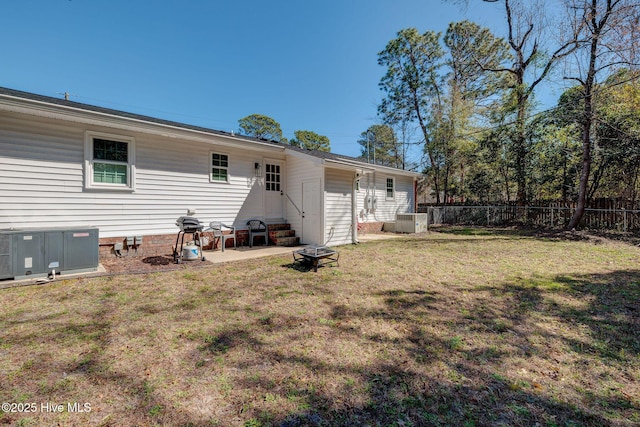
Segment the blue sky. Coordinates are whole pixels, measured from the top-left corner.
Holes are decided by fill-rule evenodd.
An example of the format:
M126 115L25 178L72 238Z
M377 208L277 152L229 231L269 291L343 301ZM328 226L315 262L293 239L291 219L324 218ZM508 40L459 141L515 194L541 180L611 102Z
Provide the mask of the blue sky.
M449 22L469 19L503 34L504 16L499 6L476 1L467 9L439 0L271 0L197 1L181 0L21 0L4 3L0 17L2 57L0 64L0 86L59 97L68 91L72 100L227 131L237 131L239 119L253 113L269 115L280 123L286 137L291 138L296 129L310 130L329 137L333 152L354 156L361 154L357 140L362 132L376 122L376 107L383 96L377 85L385 70L377 64L377 54L402 28L415 27L422 32L428 30L445 31Z

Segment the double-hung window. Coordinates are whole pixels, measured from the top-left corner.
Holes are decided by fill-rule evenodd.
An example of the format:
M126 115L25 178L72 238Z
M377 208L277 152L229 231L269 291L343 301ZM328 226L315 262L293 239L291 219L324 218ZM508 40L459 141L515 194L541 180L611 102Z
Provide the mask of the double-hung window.
M135 189L135 142L135 138L92 132L87 132L85 138L85 187L97 189L131 190Z
M215 153L211 153L211 165L210 182L229 182L229 156L225 154Z
M390 200L395 198L395 182L394 178L386 178L386 200Z

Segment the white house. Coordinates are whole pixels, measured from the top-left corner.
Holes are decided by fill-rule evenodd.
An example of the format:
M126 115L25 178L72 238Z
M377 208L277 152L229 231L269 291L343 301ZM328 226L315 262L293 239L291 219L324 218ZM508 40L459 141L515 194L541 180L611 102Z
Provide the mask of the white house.
M268 223L289 224L303 244L335 245L357 242L358 229L364 227L380 228L383 222L394 220L396 213L414 212L417 173L373 165L346 156L306 150L279 143L5 88L0 88L0 229L68 227L98 227L102 256L111 251L113 244L133 235L144 236L143 254L169 252L178 230L174 222L189 209L195 209L197 217L204 223L215 220L233 224L242 229L249 218L262 218Z

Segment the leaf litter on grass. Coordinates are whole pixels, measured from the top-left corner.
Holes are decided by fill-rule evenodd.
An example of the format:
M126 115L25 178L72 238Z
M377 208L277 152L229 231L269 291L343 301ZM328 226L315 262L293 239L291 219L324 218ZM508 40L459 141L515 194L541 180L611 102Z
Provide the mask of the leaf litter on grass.
M2 401L89 401L93 411L62 415L1 413L0 421L17 424L29 419L35 423L137 425L363 425L630 425L639 424L640 345L638 341L640 288L639 249L623 243L555 240L510 230L470 229L460 233L433 232L425 235L340 247L341 266L321 268L317 273L288 269L289 258L274 258L161 273L61 281L38 287L6 289L2 294L11 304L0 313L2 329L0 374Z

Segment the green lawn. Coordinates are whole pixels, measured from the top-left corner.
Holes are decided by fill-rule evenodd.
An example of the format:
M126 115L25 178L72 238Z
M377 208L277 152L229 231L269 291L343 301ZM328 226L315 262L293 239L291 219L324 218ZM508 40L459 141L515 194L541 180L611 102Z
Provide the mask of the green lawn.
M291 257L277 257L169 272L64 280L49 284L0 290L0 394L3 402L15 403L10 410L36 409L30 412L0 412L0 425L41 425L330 426L375 425L386 426L640 426L640 247L593 238L580 241L549 237L541 238L511 230L453 228L418 236L340 247L340 267L322 267L317 273L291 268Z

